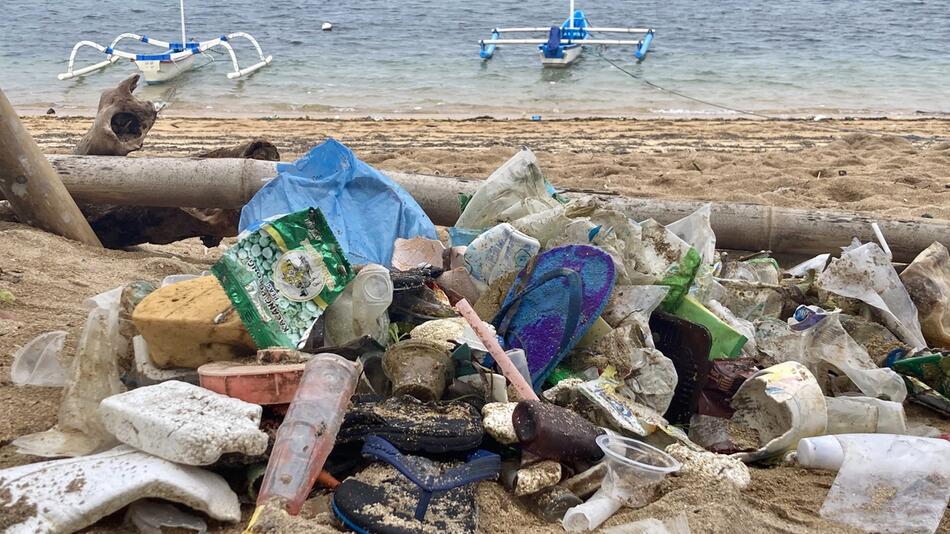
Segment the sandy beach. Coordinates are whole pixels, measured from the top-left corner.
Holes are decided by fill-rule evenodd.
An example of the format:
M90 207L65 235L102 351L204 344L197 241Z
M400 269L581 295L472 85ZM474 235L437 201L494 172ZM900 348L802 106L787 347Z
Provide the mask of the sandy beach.
M637 120L591 119L562 121L210 119L161 116L137 156L184 156L262 136L277 145L284 161L291 161L329 136L349 145L361 159L382 169L483 179L524 144L534 150L546 175L556 186L615 192L631 196L762 203L777 206L855 211L888 216L916 216L950 220L950 119L783 121L735 120ZM8 374L14 351L40 333L60 329L69 332L66 351L71 354L86 320L83 299L137 279L156 281L169 274L202 272L221 256L224 248L205 249L196 238L166 246L145 245L128 251L98 251L11 221L0 222L0 289L11 291L16 301L0 304L0 412L0 469L40 459L17 455L9 444L15 437L47 429L55 423L61 394L59 388L13 387ZM639 511L628 510L610 519L607 527L642 518L688 514L694 533L853 532L821 518L817 513L835 475L790 467L752 468L753 484L746 492L726 491L695 478L674 477L662 499ZM544 524L493 484L483 484L479 491L483 532L564 532L559 525ZM69 153L93 120L89 117L27 116L23 122L46 153ZM908 404L910 419L950 432L950 423ZM121 517L113 516L90 532L120 532ZM212 531L241 532L239 527L212 524ZM950 532L950 521L945 516L939 532ZM307 525L297 525L284 532L307 532Z

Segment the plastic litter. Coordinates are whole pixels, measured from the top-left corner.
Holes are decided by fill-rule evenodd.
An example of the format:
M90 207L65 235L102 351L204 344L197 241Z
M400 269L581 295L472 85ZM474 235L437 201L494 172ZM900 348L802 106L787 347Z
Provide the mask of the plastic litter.
M785 273L790 276L795 277L804 277L808 275L809 271L813 271L820 274L825 268L828 262L831 257L831 253L824 253L804 261L786 270Z
M850 337L841 325L839 312L826 312L818 308L801 306L789 321L792 330L800 332L802 337L802 355L791 355L794 360L804 362L816 377L825 393L831 395L835 393L835 388L829 377L829 367L845 374L861 393L869 397L883 398L902 403L908 393L903 379L891 369L878 367L873 363L865 350Z
M878 311L889 328L903 340L914 348L922 348L926 346L917 315L918 311L885 252L876 243L867 243L860 246L843 252L840 258L833 260L826 270L817 278L819 287L835 294L863 301Z
M524 269L530 259L540 251L540 245L537 240L516 230L506 222L493 227L480 235L467 247L464 257L464 265L474 278L486 284L491 284L504 275Z
M392 344L387 350L383 358L383 367L387 376L392 382L394 395L410 395L424 402L441 399L449 382L449 375L453 369L451 357L443 344L434 341L411 339Z
M602 488L612 497L622 501L625 506L636 508L645 506L654 500L660 484L667 475L677 472L682 467L681 463L663 451L636 439L626 438L615 435L605 434L597 437L596 442L603 452L607 469Z
M66 373L60 364L61 353L65 344L67 332L61 331L55 331L42 334L33 339L14 353L10 373L11 381L18 386L26 385L48 387L63 387L66 383Z
M127 385L131 382L137 387L153 385L170 380L176 380L193 384L198 384L199 378L197 370L190 368L182 368L160 369L155 366L151 360L147 341L141 336L133 336L132 341L134 356L133 367L130 371L129 376L123 379Z
M480 230L489 228L501 222L512 221L530 214L537 213L558 206L538 165L537 159L529 149L524 148L494 172L478 188L468 203L455 225L456 229Z
M681 513L671 518L660 520L655 518L651 518L603 529L604 534L690 534L691 531L686 513Z
M699 252L703 265L710 265L714 263L716 238L710 223L712 205L707 203L690 215L667 225L667 229Z
M99 294L98 302L107 303L108 308L95 307L89 314L68 374L67 382L56 425L48 431L22 436L14 440L13 444L20 453L44 457L64 457L83 456L112 446L117 442L104 426L97 411L98 404L105 398L123 391L124 387L120 381L117 361L123 344L119 331L119 314L118 299L108 299Z
M759 445L758 451L738 453L737 457L747 462L776 457L796 447L800 439L824 434L827 427L827 410L823 393L813 375L802 365L796 362L786 362L759 371L742 384L732 399L732 405L735 410L732 420L743 425L756 434Z
M346 407L356 388L357 379L362 371L361 365L333 354L318 354L308 362L295 397L277 433L257 501L256 515L264 504L274 501L291 515L297 515L321 470L336 440Z
M384 174L358 159L349 148L329 138L292 164L279 164L277 177L266 184L242 209L239 232L256 231L261 224L274 218L312 208L319 208L348 261L354 265L373 263L385 266L391 265L395 238L421 237L436 239L435 227L415 200L397 184Z
M393 299L393 286L389 270L379 265L371 264L363 267L332 304L327 308L324 320L325 327L324 342L327 346L339 346L364 336L368 336L380 343L385 343L388 337L390 321L387 310Z
M623 500L611 496L606 489L602 488L584 503L567 510L561 524L567 532L584 532L594 530L623 507Z
M218 279L258 347L276 347L296 348L307 338L314 323L354 277L348 261L342 256L340 247L326 220L319 210L309 209L279 218L240 235L238 240L213 267L212 271Z
M822 517L843 523L868 532L909 533L935 533L950 500L950 443L944 440L882 434L848 434L837 436L827 436L806 441L799 448L797 456L801 466L832 469L839 465L838 474L820 510Z
M441 241L419 236L409 239L395 238L392 260L392 267L398 270L406 271L421 267L434 267L441 268L444 263L443 256L446 250Z
M99 407L99 414L106 429L121 442L167 460L186 465L211 465L225 453L235 452L250 456L263 455L267 446L267 435L259 430L261 418L261 407L219 394L198 386L176 381L168 381L156 385L143 387L104 399Z
M125 522L135 527L140 534L162 534L162 527L190 530L203 534L207 531L207 526L204 520L197 516L184 512L170 503L149 499L144 499L131 504L127 509L125 517Z
M828 420L826 432L832 434L871 433L898 434L907 434L907 428L904 409L901 403L866 397L825 397L828 414Z
M901 273L900 277L918 311L922 334L929 345L933 347L950 347L950 252L943 244L936 242L919 254L909 266Z
M69 533L80 530L140 499L153 498L176 502L205 513L217 521L238 522L241 516L238 498L221 476L196 467L178 465L123 445L105 452L79 458L48 461L0 470L0 493L8 495L12 502L24 500L34 506L33 513L7 528L6 534L31 534L36 532Z

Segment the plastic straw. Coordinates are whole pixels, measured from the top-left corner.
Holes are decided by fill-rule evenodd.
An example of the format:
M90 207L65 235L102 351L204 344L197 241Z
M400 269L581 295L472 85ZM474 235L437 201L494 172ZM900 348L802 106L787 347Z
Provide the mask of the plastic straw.
M455 308L469 324L482 342L498 365L504 375L512 384L522 400L540 400L530 385L521 374L515 365L504 351L491 331L487 328L466 299L462 299L456 303Z

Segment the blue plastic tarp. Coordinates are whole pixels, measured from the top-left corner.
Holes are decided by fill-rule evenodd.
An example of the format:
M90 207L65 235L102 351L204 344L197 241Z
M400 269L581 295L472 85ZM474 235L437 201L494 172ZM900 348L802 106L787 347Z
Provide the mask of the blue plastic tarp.
M349 148L333 139L329 139L312 149L295 163L278 165L278 176L263 187L242 209L238 231L253 230L264 220L313 207L321 210L351 264L374 263L390 267L395 238L411 238L416 236L437 239L436 228L410 194L384 174L357 158Z

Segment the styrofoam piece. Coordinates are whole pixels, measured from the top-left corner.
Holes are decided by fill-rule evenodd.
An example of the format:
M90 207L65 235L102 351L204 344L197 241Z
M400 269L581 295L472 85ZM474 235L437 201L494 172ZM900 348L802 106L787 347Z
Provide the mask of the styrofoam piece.
M0 495L7 495L11 503L22 503L27 513L22 514L22 520L8 525L5 534L23 534L41 532L54 534L75 532L117 511L131 503L144 498L157 498L179 503L200 511L219 521L236 522L241 518L239 499L221 476L199 468L178 465L123 445L99 454L75 458L49 461L0 470Z
M140 388L104 399L99 407L99 414L105 426L119 441L170 461L190 465L211 465L224 453L235 452L253 456L263 454L267 445L267 435L258 429L263 409L259 406L225 396L197 386L178 381L168 381L160 384Z
M61 366L59 360L68 334L64 331L55 331L42 334L36 337L14 353L12 366L10 370L11 380L15 385L26 385L50 387L63 387L66 383L66 373Z

